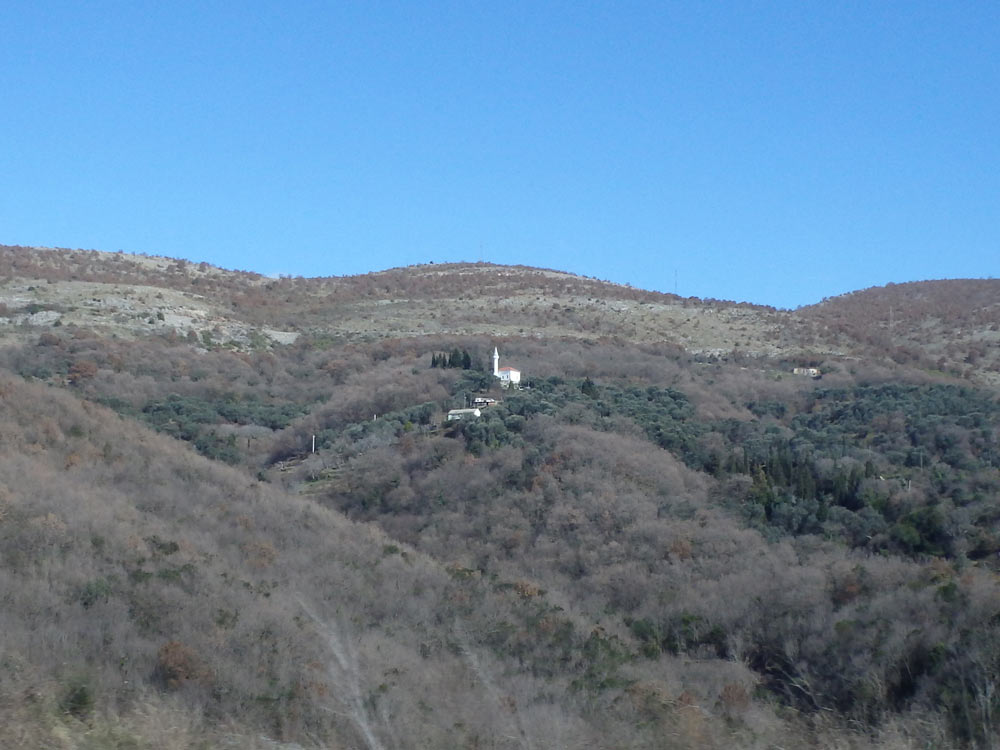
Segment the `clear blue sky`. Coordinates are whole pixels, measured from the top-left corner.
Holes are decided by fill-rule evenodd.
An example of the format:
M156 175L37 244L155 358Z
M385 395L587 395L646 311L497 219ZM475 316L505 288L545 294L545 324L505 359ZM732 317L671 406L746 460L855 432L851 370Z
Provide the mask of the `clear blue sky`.
M1000 276L1000 4L992 0L656 2L295 2L220 1L182 2L6 0L0 7L0 243L148 252L270 274L341 275L430 261L479 260L549 267L665 291L791 307L870 285L930 278Z

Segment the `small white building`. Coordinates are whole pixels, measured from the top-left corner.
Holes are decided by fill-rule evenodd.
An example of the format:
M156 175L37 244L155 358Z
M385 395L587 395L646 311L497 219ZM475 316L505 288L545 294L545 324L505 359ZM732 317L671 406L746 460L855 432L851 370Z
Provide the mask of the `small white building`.
M822 375L820 368L810 367L796 367L791 371L796 375L807 376L816 379L820 378Z
M500 380L503 386L518 385L521 379L521 371L515 368L507 366L503 367L499 367L500 357L497 347L495 347L493 358L493 375Z
M481 416L481 411L477 408L467 408L465 409L452 409L447 414L447 421L465 421L477 418Z
M485 408L496 404L496 399L488 397L479 396L472 399L472 406L476 408Z

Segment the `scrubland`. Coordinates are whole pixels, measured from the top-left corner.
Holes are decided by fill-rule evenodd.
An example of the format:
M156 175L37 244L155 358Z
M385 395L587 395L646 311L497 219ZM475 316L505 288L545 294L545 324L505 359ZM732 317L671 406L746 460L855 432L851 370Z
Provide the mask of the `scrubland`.
M998 405L988 333L998 320L993 285L891 290L892 326L859 326L863 316L879 321L887 300L874 289L793 313L658 295L548 271L484 266L430 266L345 279L270 279L163 259L4 248L0 289L47 287L45 303L9 298L7 316L37 315L39 303L57 316L17 319L0 358L0 746L67 748L297 747L308 748L997 748L1000 656ZM213 305L197 325L176 328L143 309L140 323L78 320L56 289L69 283L139 287L149 301L202 290ZM503 391L482 367L494 347L525 373L524 389ZM481 300L516 289L522 301L505 314L505 336L481 336L490 317ZM499 399L477 421L447 425L442 416L477 394ZM661 307L690 321L673 333L662 309L641 323L623 322L636 309ZM412 330L417 309L437 312L433 332ZM820 366L821 380L792 376L795 365ZM698 323L721 348L684 337ZM444 352L468 353L463 367L441 367ZM296 332L288 344L254 331ZM960 331L954 343L936 337L941 330ZM444 305L460 287L463 305ZM397 305L384 319L365 315Z

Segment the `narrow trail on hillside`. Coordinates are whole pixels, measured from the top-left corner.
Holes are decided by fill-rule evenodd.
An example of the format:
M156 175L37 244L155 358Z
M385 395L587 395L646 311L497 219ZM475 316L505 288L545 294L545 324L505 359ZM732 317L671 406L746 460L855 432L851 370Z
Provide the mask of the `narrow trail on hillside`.
M326 664L333 684L342 686L345 694L341 697L347 710L347 715L356 725L364 739L369 750L384 750L384 746L376 734L373 719L370 715L361 688L361 675L358 665L358 657L351 645L350 639L344 637L344 628L331 621L323 619L301 597L297 597L298 603L324 636L326 644L333 658Z

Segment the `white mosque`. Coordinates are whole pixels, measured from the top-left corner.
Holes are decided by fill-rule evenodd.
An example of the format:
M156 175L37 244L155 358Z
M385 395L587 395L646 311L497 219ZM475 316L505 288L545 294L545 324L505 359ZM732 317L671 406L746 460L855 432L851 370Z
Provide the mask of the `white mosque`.
M519 385L521 378L521 371L515 368L507 366L500 368L500 356L497 348L495 347L493 355L493 375L501 381L501 385L505 387L512 385Z

